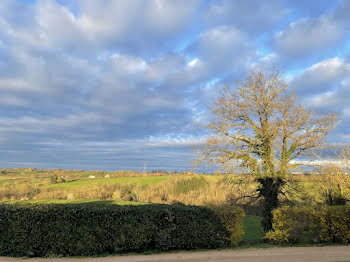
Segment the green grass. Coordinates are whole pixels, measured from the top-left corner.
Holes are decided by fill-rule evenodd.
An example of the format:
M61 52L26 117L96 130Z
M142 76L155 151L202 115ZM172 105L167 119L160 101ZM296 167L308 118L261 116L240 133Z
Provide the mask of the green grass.
M10 181L11 181L11 179L5 178L0 178L0 184Z
M106 204L125 205L145 205L149 203L136 202L130 201L124 201L104 200L67 200L47 199L42 199L40 200L18 200L4 201L0 201L0 204L83 204L81 203L88 204Z
M63 183L59 183L47 186L49 187L47 188L63 188L68 189L79 188L79 187L95 185L100 184L126 184L131 183L136 184L142 186L153 184L156 184L166 180L170 178L170 176L151 176L147 177L130 177L108 178L100 178L88 179L84 179L73 181L68 181Z
M264 235L264 233L261 226L261 220L262 218L258 216L249 216L249 215L245 217L245 218L243 226L245 232L241 240L243 242L259 242Z
M27 178L19 177L1 177L0 180L0 184L7 183L22 181L25 181L26 179Z

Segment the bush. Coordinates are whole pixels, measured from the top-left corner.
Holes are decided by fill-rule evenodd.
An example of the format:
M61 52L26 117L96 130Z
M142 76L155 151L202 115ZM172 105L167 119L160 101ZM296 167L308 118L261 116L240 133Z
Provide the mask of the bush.
M57 255L61 256L80 255L94 255L108 253L153 250L212 248L224 247L229 245L230 231L234 231L234 222L227 227L221 221L223 212L218 216L213 211L203 207L176 205L171 206L167 205L119 206L114 205L78 204L15 205L5 204L0 204L0 255L25 256L42 256Z
M56 184L58 182L58 178L56 174L54 174L50 176L50 183L52 184Z
M273 230L268 232L265 237L275 243L300 243L321 242L344 243L350 243L350 206L326 206L317 209L312 207L284 207L274 210L273 215Z
M332 189L329 189L325 191L325 197L326 201L325 201L327 205L333 206L342 205L346 205L347 200L342 194L340 188L336 191Z
M220 206L209 206L210 210L211 208L219 218L222 223L223 223L230 234L228 239L233 246L237 245L244 233L243 227L243 223L245 216L245 214L242 208L233 206L226 205L222 205Z
M314 241L318 241L317 240L319 233L318 229L319 224L318 217L318 212L312 208L308 207L282 207L273 211L273 225L272 223L273 231L268 231L265 237L275 243L305 243Z
M331 206L321 210L320 223L320 240L324 242L343 243L350 243L350 206Z
M177 181L174 185L173 190L175 195L186 194L192 191L198 190L199 189L205 187L208 183L204 177L200 176L201 177L193 177L189 179L185 179Z

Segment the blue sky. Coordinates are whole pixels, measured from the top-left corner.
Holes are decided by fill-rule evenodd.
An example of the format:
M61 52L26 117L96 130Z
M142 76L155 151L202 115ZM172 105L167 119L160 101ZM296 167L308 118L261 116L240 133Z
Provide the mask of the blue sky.
M77 0L67 1L42 0L33 1L0 0L0 167L31 166L43 168L98 169L114 170L121 169L142 170L145 163L148 170L156 169L177 170L189 169L194 148L203 142L204 126L210 118L208 109L222 85L233 85L236 79L243 79L248 72L257 68L267 69L278 68L284 73L290 88L299 95L301 102L320 112L334 111L339 114L340 122L337 128L328 138L331 143L347 143L350 138L350 1L295 0L291 1L269 0L222 1L178 0Z

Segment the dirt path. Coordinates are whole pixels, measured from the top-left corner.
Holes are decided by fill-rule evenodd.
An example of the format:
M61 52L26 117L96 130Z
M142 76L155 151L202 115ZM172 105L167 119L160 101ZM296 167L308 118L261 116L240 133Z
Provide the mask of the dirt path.
M25 262L141 262L146 261L171 262L184 261L189 262L202 261L215 261L224 262L228 261L251 262L297 262L301 261L314 262L321 262L350 261L350 246L327 246L323 247L300 247L278 248L254 249L213 251L193 252L187 252L171 253L152 255L113 256L93 258L43 258L25 259L0 257L0 262L16 262L20 261Z

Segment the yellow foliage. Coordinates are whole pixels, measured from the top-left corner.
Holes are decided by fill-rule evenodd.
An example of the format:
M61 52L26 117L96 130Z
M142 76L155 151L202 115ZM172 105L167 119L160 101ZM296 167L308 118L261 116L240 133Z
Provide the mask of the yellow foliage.
M213 210L218 216L221 221L225 226L226 228L230 233L229 241L233 246L237 245L240 239L243 235L244 233L243 226L243 222L245 215L245 214L242 208L226 205L210 205L209 208Z
M350 243L350 206L326 206L317 209L314 207L284 207L277 209L273 212L273 230L267 233L264 237L275 243L287 243L323 242L342 243Z
M325 242L346 243L350 243L350 206L334 206L332 207L328 207L321 210L320 223L320 229L321 227L320 236L320 240Z
M288 235L289 237L287 230L283 230L277 229L276 230L267 232L264 238L269 240L276 244L287 243L288 241Z

